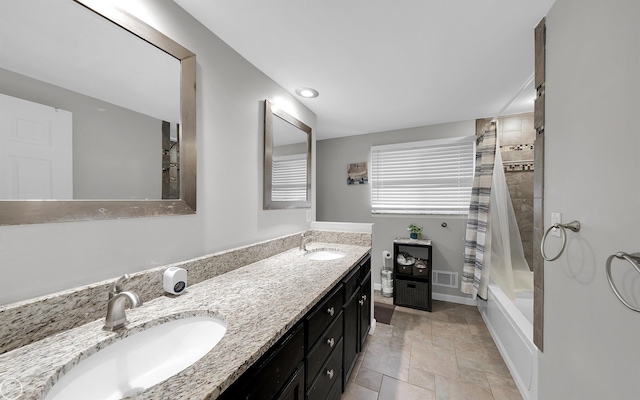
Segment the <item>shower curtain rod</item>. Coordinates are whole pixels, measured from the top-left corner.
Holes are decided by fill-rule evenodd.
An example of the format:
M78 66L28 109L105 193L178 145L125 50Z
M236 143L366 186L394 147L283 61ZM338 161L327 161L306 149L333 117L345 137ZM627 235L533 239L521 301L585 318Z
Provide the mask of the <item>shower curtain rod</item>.
M497 120L502 114L511 104L522 92L533 80L535 76L535 72L532 72L531 74L517 92L504 106L495 117L494 116L491 122L496 122Z

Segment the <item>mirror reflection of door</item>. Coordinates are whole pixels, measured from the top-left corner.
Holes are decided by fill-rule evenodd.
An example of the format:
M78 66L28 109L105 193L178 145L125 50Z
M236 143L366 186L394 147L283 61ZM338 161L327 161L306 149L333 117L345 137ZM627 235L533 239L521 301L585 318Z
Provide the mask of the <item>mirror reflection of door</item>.
M67 111L5 95L0 94L0 199L73 199L72 131L72 114Z
M273 122L273 145L272 168L272 201L307 201L307 134L303 131L274 115Z

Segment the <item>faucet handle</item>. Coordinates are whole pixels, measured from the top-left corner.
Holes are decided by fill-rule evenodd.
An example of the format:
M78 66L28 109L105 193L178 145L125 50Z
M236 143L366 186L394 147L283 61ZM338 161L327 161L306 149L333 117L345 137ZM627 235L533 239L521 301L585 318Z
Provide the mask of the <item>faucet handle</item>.
M109 293L109 299L113 298L114 295L118 293L122 292L123 288L122 286L125 280L129 279L130 275L129 274L125 274L112 283Z

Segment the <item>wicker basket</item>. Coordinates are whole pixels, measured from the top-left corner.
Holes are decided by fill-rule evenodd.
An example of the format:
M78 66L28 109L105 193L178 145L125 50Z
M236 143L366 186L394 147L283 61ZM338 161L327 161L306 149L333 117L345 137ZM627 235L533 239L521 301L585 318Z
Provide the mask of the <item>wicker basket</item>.
M396 296L395 301L395 305L404 306L429 310L429 300L431 295L429 292L429 286L427 282L421 282L398 279L394 279Z

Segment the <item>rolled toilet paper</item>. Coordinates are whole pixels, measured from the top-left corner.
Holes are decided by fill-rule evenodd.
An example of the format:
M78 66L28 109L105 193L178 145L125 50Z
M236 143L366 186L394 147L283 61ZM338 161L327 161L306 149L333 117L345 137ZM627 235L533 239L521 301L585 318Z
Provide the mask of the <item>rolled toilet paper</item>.
M387 264L387 260L391 260L392 256L390 252L386 250L382 252L382 264L383 268L385 268Z

